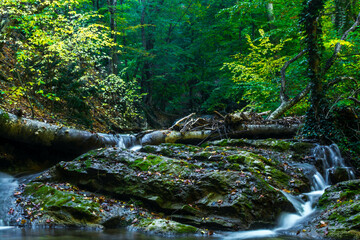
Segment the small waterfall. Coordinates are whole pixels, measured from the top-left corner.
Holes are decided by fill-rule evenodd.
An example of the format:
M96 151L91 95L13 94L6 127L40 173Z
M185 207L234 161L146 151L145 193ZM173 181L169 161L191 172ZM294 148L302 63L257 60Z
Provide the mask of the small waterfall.
M136 145L136 137L132 135L128 134L118 134L114 136L118 139L118 145L117 147L121 148L125 148L130 149L134 146Z
M322 161L323 163L323 170L325 175L325 179L327 184L331 184L332 183L331 176L333 176L338 171L343 171L340 173L345 173L348 175L346 176L342 176L345 177L341 180L345 180L354 179L355 175L351 167L347 167L344 160L341 155L340 151L337 145L333 144L329 146L323 146L319 145L314 148L314 155L317 159Z
M0 172L0 230L10 228L10 226L7 226L8 224L5 219L5 217L8 213L7 205L8 207L9 205L9 201L12 201L11 197L15 189L18 185L18 181L16 180L11 176L7 174Z
M135 136L130 134L118 134L110 136L111 137L114 138L118 143L116 147L121 148L129 149L135 151L139 150L141 147L141 146L138 142ZM108 136L110 135L105 135L106 137L110 137Z
M307 164L307 165L302 166L308 168L309 172L312 173L309 177L311 182L311 192L303 194L299 196L294 196L283 191L284 196L290 201L298 213L285 213L281 214L277 227L273 229L263 229L252 231L245 231L234 233L224 238L225 239L249 239L260 238L275 237L282 233L286 234L286 231L302 223L305 219L317 210L313 207L324 192L326 188L331 184L330 175L334 173L338 169L344 169L347 173L347 179L354 179L355 175L352 168L346 166L339 149L337 145L333 144L329 146L324 146L318 145L313 150L313 155L317 161L322 159L325 178L317 171L315 167ZM302 200L305 195L306 201Z

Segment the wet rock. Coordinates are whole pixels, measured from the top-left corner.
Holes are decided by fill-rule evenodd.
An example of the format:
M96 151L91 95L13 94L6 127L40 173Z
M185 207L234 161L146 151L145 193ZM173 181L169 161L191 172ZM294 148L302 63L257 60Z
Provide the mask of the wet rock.
M310 184L305 171L301 164L295 165L291 160L294 153L292 142L281 142L272 139L255 141L243 140L229 140L225 143L210 142L201 147L189 145L167 143L156 146L145 146L138 152L116 148L93 150L69 162L61 162L43 173L32 183L23 190L20 209L26 209L28 201L32 207L42 208L42 216L38 215L37 208L31 215L37 215L29 223L36 224L84 227L92 226L111 228L125 226L144 231L151 231L163 234L174 233L194 233L203 228L215 230L243 230L275 226L281 212L295 212L294 208L281 191L296 194L310 191ZM247 144L239 146L239 141ZM277 151L271 147L275 143Z
M283 195L280 190L286 188L288 183L293 182L295 187L288 192L307 184L299 178L295 182L294 177L302 174L295 169L296 174L290 175L283 171L283 167L275 168L278 162L243 150L236 150L225 152L226 149L212 148L203 149L197 148L192 148L185 153L184 145L177 145L178 152L155 148L146 148L156 153L168 153L187 156L187 161L181 157L177 159L151 154L115 149L106 149L96 150L82 156L70 162L62 162L58 164L52 174L53 181L67 181L92 191L102 192L117 197L142 200L148 208L153 209L166 215L175 211L177 215L176 220L199 227L212 227L220 229L247 229L259 226L271 226L275 224L278 216L283 211L294 211L293 206ZM199 153L204 152L210 155L204 163L198 160ZM212 155L219 155L219 158L211 159ZM48 179L48 175L44 174Z
M147 232L159 233L168 235L169 234L193 234L200 231L197 228L192 226L179 223L171 220L161 219L143 219L133 226L137 229Z
M17 206L9 211L11 225L28 226L59 227L102 228L108 228L127 227L147 232L181 234L198 232L203 231L195 227L164 219L159 216L133 204L109 198L102 195L98 195L80 190L79 188L68 183L60 184L46 184L38 182L34 182L23 186L15 193Z
M339 167L331 169L330 169L328 173L329 174L329 178L332 184L335 184L343 181L347 181L350 180L349 168L347 167Z
M309 226L314 226L314 233L316 232L319 236L334 239L360 239L360 187L360 180L350 180L352 181L341 182L328 188L320 199L318 204L321 211L318 217L312 220Z

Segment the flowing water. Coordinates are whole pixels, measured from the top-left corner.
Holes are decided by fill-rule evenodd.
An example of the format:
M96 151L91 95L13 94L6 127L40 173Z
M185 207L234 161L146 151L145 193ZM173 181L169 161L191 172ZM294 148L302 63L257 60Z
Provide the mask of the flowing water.
M0 172L0 230L11 228L6 221L2 216L6 216L8 210L9 202L10 200L11 202L11 196L18 185L17 179L16 181L14 177L13 177L7 174L3 173Z
M303 164L302 167L307 169L312 185L311 192L296 196L283 192L284 196L292 203L297 212L295 213L284 213L280 216L278 226L273 229L263 229L251 231L246 231L209 237L195 236L170 238L174 240L219 239L255 239L260 238L268 240L295 240L300 238L285 235L292 228L301 224L302 222L316 211L314 207L318 199L330 183L330 179L329 175L339 168L346 169L349 179L354 178L354 174L351 168L346 166L338 148L335 144L329 146L317 146L314 150L314 157L323 161L325 178L316 170L314 166L307 164ZM99 231L86 230L56 229L22 229L9 226L5 216L6 216L12 201L11 196L18 185L32 179L37 175L33 175L16 179L10 175L0 172L0 239L10 239L8 240L27 239L31 240L40 239L46 240L61 239L88 239L108 239L151 240L159 240L168 239L167 237L155 236L134 232L128 231L124 229ZM137 150L142 147L136 143L136 137L129 135L114 135L118 140L118 148L127 148L133 150Z
M290 231L293 227L299 226L311 215L316 212L315 206L318 200L322 195L327 187L331 184L330 175L332 174L339 168L345 169L347 173L347 179L354 179L355 175L351 167L346 166L339 149L335 144L328 146L317 145L313 150L313 156L318 161L322 161L325 178L318 172L314 166L307 164L301 167L306 168L308 172L313 173L309 176L311 183L311 192L302 194L298 196L294 196L288 193L284 192L283 193L288 200L292 203L297 212L295 213L283 213L279 219L278 226L273 229L263 229L251 231L244 231L233 233L223 238L226 239L252 239L278 236ZM303 200L305 195L306 200Z

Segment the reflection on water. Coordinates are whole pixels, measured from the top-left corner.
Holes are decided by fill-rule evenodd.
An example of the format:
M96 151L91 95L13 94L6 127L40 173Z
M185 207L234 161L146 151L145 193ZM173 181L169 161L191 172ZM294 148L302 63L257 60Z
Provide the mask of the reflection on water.
M157 236L151 235L147 235L142 233L129 231L125 229L107 230L102 231L80 230L58 229L35 229L13 228L10 229L0 228L0 239L3 240L71 240L137 240L163 240L167 239L178 240L206 240L210 239L216 240L224 238L220 235L208 237L200 236L166 237ZM264 240L298 240L301 238L289 237L278 237L274 238L261 238Z
M83 230L56 229L25 229L14 228L10 229L6 229L0 230L0 239L13 240L18 240L22 239L31 240L89 240L95 239L104 240L144 240L160 240L169 239L169 237L163 237L147 235L136 232L128 231L124 229L99 231ZM206 239L202 237L193 237L185 236L187 237L175 238L170 238L176 240L193 240Z

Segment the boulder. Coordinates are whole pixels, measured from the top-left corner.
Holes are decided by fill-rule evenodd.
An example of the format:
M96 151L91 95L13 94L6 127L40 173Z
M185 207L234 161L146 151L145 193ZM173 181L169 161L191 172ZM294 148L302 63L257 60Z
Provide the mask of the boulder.
M171 215L172 219L182 223L200 227L225 230L244 229L275 225L277 218L282 211L295 211L291 203L283 196L281 189L295 194L309 188L308 180L302 175L302 171L279 162L250 152L239 149L232 150L219 148L201 148L177 144L168 146L167 150L158 146L147 146L146 150L173 155L178 155L178 158L171 158L156 154L137 152L115 148L94 150L70 162L61 162L52 169L40 177L40 181L53 181L57 182L68 181L73 184L94 192L102 192L120 199L135 199L142 202L146 208L160 212L165 215ZM177 151L173 148L183 149L189 148L189 153L182 150ZM203 155L207 157L199 157Z
M360 180L352 180L350 181L340 182L326 189L319 201L318 206L320 210L319 215L311 221L305 229L308 232L314 237L316 233L318 238L342 239L360 239Z

